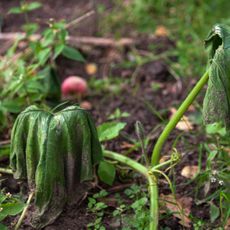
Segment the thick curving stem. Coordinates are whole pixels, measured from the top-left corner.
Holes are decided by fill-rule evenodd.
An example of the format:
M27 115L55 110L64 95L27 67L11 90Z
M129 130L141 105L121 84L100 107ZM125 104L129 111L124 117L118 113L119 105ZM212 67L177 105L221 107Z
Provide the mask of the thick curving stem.
M159 216L158 218L159 213L158 202L158 191L157 180L153 173L147 168L141 164L127 157L117 153L111 151L105 150L103 152L104 157L106 157L117 161L128 166L141 174L145 177L149 184L150 205L150 221L149 230L157 230L158 228L158 224Z
M152 167L156 166L159 162L161 151L164 144L171 132L176 126L177 124L183 116L184 114L195 99L196 97L202 89L207 82L209 77L208 75L209 71L207 70L205 73L197 83L195 86L181 105L177 111L167 125L161 134L157 141L155 145L152 153L151 164Z

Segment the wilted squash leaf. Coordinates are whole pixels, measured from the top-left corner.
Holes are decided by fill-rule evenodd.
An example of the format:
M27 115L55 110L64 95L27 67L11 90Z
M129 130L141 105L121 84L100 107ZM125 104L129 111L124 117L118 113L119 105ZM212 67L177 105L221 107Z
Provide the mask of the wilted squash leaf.
M62 211L67 201L73 201L80 192L82 182L89 180L93 178L93 166L102 159L102 153L101 146L99 142L96 129L90 115L85 111L76 106L71 106L54 114L40 109L35 106L30 106L18 116L14 125L12 133L10 163L16 179L27 180L30 189L35 189L35 211L32 220L32 225L37 229L41 228L53 222Z
M206 40L205 39L205 44L209 52L209 77L208 88L204 99L203 112L204 119L206 123L222 122L226 127L230 128L230 28L224 25L215 25L209 34Z

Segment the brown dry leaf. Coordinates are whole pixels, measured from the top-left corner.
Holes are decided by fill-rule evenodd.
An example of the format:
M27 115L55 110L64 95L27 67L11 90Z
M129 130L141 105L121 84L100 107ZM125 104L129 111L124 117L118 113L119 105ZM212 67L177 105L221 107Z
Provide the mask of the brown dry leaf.
M224 151L226 151L227 152L229 157L230 157L230 148L226 147L223 147Z
M191 179L195 177L199 170L199 167L197 166L186 166L182 169L181 174L182 176L187 178Z
M92 104L91 103L87 101L84 101L80 103L80 107L86 110L91 110L92 108Z
M85 65L85 69L87 74L89 75L93 75L96 74L98 69L96 64L94 63L89 63Z
M121 149L127 149L132 148L136 145L126 142L122 142L121 146L120 144Z
M170 156L165 155L161 157L159 163L162 163L170 159Z
M192 123L190 122L188 117L184 115L181 120L177 123L176 128L183 131L188 131L193 129L194 128ZM171 115L170 118L171 119L174 114L175 114L177 110L174 108L170 108Z
M226 226L225 224L224 230L229 230L230 228L230 217L227 221Z
M171 194L167 195L161 194L160 196L164 203L167 209L173 212L173 216L174 216L181 220L179 222L182 226L187 227L189 228L190 226L191 221L189 217L188 217L191 211L191 208L193 199L190 197L181 197L176 198Z
M165 29L167 28L161 25L159 26L157 26L157 27L154 34L156 35L154 36L163 37L167 37L169 33L167 29Z
M195 112L196 110L195 106L194 105L190 105L188 109L189 112Z

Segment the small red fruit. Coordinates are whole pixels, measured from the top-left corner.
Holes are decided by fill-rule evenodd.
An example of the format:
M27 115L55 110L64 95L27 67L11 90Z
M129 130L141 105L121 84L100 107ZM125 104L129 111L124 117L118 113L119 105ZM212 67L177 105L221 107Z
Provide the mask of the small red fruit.
M66 78L63 82L61 86L62 95L64 96L73 95L82 95L86 93L87 89L87 83L83 78L75 76L71 76L67 78Z

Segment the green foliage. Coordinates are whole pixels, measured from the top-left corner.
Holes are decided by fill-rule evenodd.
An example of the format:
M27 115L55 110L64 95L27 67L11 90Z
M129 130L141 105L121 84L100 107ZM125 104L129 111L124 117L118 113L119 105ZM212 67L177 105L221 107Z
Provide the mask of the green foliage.
M130 116L131 115L127 112L120 112L122 111L118 108L117 107L113 114L112 114L107 118L110 120L118 119L122 118L126 118Z
M0 194L0 222L4 220L6 217L10 216L14 216L18 214L23 211L24 207L25 207L25 203L20 200L20 199L13 196L9 193L5 193L1 191ZM2 230L7 229L7 227L1 223L0 224L0 229Z
M35 106L30 106L18 116L15 122L12 133L11 144L10 165L14 173L14 177L21 180L26 179L31 189L35 188L35 202L36 210L33 216L33 225L37 228L41 228L54 221L57 216L61 213L67 200L72 200L81 195L79 189L80 183L89 180L93 178L93 166L99 162L102 158L102 153L95 126L89 114L85 111L76 106L71 106L54 114L48 111L45 111Z
M130 205L131 206L126 206L126 212L131 211L132 211L132 213L130 217L128 217L124 218L123 222L131 229L144 229L142 230L148 229L149 221L149 214L147 210L148 202L147 194L146 193L142 191L142 187L136 184L134 184L129 188L124 191L124 192L127 197L133 201Z
M219 123L215 123L207 126L206 131L208 135L207 143L204 144L204 149L206 153L206 164L204 169L200 171L200 172L195 179L196 183L196 194L199 198L198 205L204 203L209 204L210 219L212 223L216 223L220 222L219 226L224 226L226 222L230 216L229 207L230 202L230 198L228 194L230 194L230 182L229 165L230 161L229 156L229 135L224 127Z
M109 185L112 185L115 178L116 172L116 170L113 164L110 163L105 161L101 161L99 164L98 171L98 175L100 179L100 180Z
M62 51L62 55L66 57L75 61L78 61L85 62L85 60L79 51L73 48L68 46L64 46L63 50Z
M89 197L88 200L88 211L95 215L95 219L94 222L90 223L87 225L88 229L105 230L105 228L103 225L102 221L105 213L104 212L105 210L108 206L103 202L98 201L99 198L102 198L108 195L108 194L105 190L101 190L100 192L93 195L93 197Z
M21 14L30 12L39 8L41 8L42 4L38 2L36 2L26 3L25 1L21 1L21 3L19 7L14 7L10 9L8 13L11 14Z
M101 142L110 140L115 138L119 135L120 131L124 129L126 125L126 123L122 122L106 122L97 127L97 128L99 139Z
M35 103L42 104L48 103L53 106L59 102L61 97L60 84L56 71L55 60L61 55L77 61L83 61L83 58L79 51L67 45L66 40L68 33L66 25L64 21L57 22L50 19L48 23L48 27L39 33L39 37L35 37L34 34L40 29L38 24L29 22L27 13L42 6L37 2L28 3L24 1L21 1L20 7L12 8L8 13L25 14L26 18L26 24L21 27L25 32L25 36L19 37L1 60L0 65L0 125L0 131L4 128L10 126L8 117L13 113L16 114L23 110L27 106ZM10 120L15 118L10 116Z

